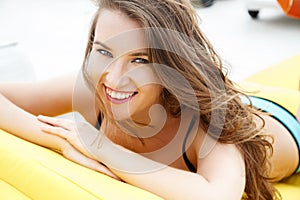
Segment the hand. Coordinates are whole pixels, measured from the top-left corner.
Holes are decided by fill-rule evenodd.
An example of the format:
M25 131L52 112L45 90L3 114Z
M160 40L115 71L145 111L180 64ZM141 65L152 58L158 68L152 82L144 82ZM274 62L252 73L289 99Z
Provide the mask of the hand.
M63 155L70 160L84 166L102 173L107 175L115 179L122 180L110 171L111 170L97 161L84 147L79 136L78 131L84 132L88 131L90 132L94 132L96 138L98 133L99 135L99 131L92 126L86 122L81 122L78 124L71 120L58 118L48 117L40 115L37 118L43 125L40 127L43 132L55 135L61 137L67 141L61 149Z

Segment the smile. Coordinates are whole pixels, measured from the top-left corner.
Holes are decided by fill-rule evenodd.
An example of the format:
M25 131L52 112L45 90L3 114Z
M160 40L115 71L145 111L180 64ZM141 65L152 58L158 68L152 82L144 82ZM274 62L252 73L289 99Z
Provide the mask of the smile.
M132 98L138 93L136 92L129 92L117 91L112 89L105 86L104 85L105 94L106 92L107 99L113 103L119 104L124 103L128 101Z

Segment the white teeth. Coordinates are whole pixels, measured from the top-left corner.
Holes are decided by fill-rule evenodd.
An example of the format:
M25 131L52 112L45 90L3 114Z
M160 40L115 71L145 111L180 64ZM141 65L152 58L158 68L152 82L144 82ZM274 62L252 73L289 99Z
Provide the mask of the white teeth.
M116 97L117 99L121 99L122 94L120 93L116 93Z
M117 93L113 91L111 94L111 97L116 98L117 98Z
M130 93L126 92L126 93L121 92L111 91L110 89L106 88L106 93L111 97L115 99L117 99L121 100L126 99L133 95L135 93Z

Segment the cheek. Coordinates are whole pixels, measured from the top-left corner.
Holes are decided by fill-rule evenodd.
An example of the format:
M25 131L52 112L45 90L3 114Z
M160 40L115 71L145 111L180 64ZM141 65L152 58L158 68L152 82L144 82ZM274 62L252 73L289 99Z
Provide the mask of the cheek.
M111 60L103 58L103 56L99 55L99 53L98 52L93 50L88 57L85 64L86 71L90 80L95 87L99 84L99 82L103 81L103 76L104 76L111 61Z
M160 85L156 84L152 84L150 85L144 86L141 91L144 98L145 99L154 103L160 103L161 99L162 87Z
M124 76L126 76L134 82L138 89L139 88L146 88L151 87L154 85L161 85L160 81L154 73L150 65L143 65L145 66L141 66L134 68L131 69L124 74Z

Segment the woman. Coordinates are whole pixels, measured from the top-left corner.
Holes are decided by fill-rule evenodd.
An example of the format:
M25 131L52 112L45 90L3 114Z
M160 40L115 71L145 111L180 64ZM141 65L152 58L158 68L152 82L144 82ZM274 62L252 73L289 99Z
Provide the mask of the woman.
M98 0L99 8L93 20L83 68L78 77L70 76L47 81L40 84L15 85L11 84L2 85L1 90L5 97L0 96L1 113L0 126L4 129L32 142L60 151L69 159L118 179L147 190L167 199L241 199L243 195L249 199L278 199L279 195L270 183L287 177L294 173L298 166L299 158L297 145L291 134L281 123L243 103L241 98L246 98L223 73L223 64L197 25L196 13L188 1L172 0L159 1L149 0ZM79 111L89 123L67 120L35 115L55 116L73 110ZM96 129L91 124L101 129Z

